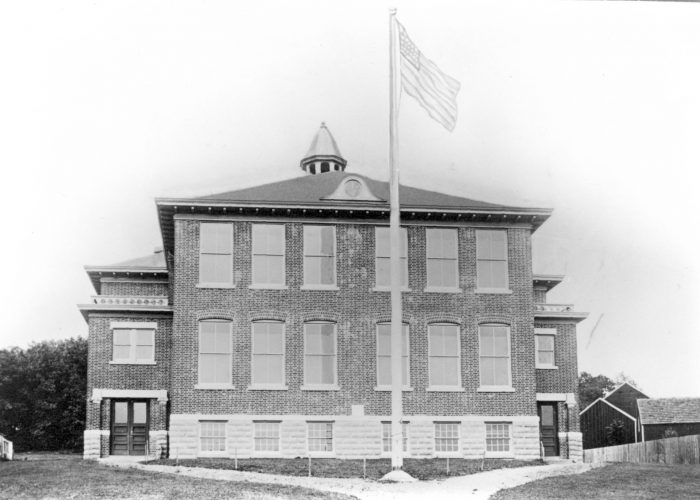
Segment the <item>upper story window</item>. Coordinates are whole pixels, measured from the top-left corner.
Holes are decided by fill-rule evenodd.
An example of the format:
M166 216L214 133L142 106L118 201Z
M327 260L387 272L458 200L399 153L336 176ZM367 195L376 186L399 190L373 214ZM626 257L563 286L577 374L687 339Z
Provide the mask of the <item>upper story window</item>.
M327 322L310 322L304 324L304 383L308 388L321 387L334 387L337 383L337 358L336 335L336 324Z
M310 286L329 287L336 285L336 244L335 227L331 226L313 226L305 225L303 229L304 239L304 286Z
M556 368L555 361L555 339L556 329L552 328L536 328L535 331L536 368Z
M114 322L111 324L112 330L113 349L112 352L112 364L154 364L154 342L156 323L146 323Z
M391 284L390 253L390 229L387 227L375 227L376 267L376 286L379 288L389 288ZM400 228L400 245L401 273L401 287L408 288L408 281L407 232L406 228Z
M429 384L431 388L453 388L461 386L460 366L460 349L459 326L452 324L430 324L428 329L429 337Z
M253 224L252 229L252 283L255 285L262 285L283 286L285 283L285 226L273 224Z
M285 357L284 334L284 326L283 322L263 321L255 321L252 327L252 355L251 382L252 386L283 386L285 382Z
M232 254L233 250L232 224L222 223L200 223L199 284L222 285L231 285L233 280L232 268L233 260Z
M198 364L199 384L203 386L230 386L232 381L232 344L231 321L223 320L206 320L199 323L199 351Z
M391 323L381 323L377 325L377 385L380 387L390 387L392 383L391 350ZM405 388L410 385L409 376L409 369L410 365L409 356L409 326L403 323L402 328L403 341L402 344L402 384Z
M509 327L502 325L479 325L479 334L480 372L480 384L482 388L502 389L511 388L511 376L510 331Z
M477 254L477 289L488 290L504 290L508 289L507 234L505 230L476 230Z
M458 254L457 229L429 228L426 231L427 261L427 285L428 289L456 289L458 286Z

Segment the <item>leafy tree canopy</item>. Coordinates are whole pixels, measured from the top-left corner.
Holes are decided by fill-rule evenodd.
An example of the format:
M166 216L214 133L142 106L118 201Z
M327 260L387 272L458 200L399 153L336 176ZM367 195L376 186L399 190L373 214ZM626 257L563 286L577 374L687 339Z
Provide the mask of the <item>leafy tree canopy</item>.
M13 442L16 451L36 450L81 449L82 436L85 425L85 399L87 368L87 340L82 338L72 338L65 340L34 343L26 349L14 348L0 350L0 432Z
M614 380L602 374L594 376L590 373L583 371L579 376L579 390L580 406L582 409L586 407L597 399L606 395L616 387L621 384L627 382L641 391L640 386L629 376L623 372L618 373Z

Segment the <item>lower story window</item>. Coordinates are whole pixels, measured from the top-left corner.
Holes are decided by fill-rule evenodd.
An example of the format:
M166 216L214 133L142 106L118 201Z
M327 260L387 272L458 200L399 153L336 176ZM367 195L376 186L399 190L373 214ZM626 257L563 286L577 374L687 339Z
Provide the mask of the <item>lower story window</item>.
M333 452L333 422L308 422L308 450L311 452Z
M391 422L382 422L382 452L392 452L391 426L392 428ZM402 422L402 434L403 452L407 452L408 446L408 422Z
M254 424L254 437L255 451L270 451L277 452L280 448L280 422L256 421Z
M459 423L455 422L435 422L435 448L436 452L459 452Z
M226 441L225 428L226 422L222 421L200 421L200 450L203 452L226 452Z
M486 448L487 452L494 452L499 453L506 452L510 452L510 433L511 423L486 423Z

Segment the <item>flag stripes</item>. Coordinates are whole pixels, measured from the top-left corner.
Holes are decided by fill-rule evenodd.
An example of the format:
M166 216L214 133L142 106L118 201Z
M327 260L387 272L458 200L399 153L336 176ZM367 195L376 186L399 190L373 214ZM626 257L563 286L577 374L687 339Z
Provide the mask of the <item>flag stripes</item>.
M410 95L415 98L431 117L444 126L447 130L452 131L455 127L458 113L456 97L461 85L458 81L442 72L433 62L425 57L409 37L404 27L397 20L396 22L399 32L400 58L400 65L402 88Z

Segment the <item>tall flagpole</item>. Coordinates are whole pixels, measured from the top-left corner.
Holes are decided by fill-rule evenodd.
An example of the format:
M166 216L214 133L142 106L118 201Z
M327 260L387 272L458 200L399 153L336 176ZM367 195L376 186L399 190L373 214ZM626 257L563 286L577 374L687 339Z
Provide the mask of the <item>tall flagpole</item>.
M392 469L397 470L403 468L402 409L402 345L403 341L401 284L400 241L399 169L397 160L398 146L398 113L399 91L397 86L398 80L398 65L396 50L396 9L390 9L389 15L390 85L389 163L390 169L390 265L391 287L391 372L392 376L391 405Z

